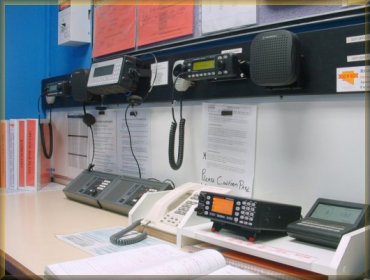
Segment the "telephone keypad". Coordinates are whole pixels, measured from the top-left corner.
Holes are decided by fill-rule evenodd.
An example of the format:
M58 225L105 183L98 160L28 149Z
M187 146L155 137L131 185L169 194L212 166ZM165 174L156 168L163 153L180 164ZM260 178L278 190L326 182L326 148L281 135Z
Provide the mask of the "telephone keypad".
M193 194L193 195L181 204L175 209L169 213L166 214L161 221L162 222L166 224L168 224L172 226L178 226L184 217L186 213L190 210L191 206L199 204L198 203L198 199L199 195L197 194Z

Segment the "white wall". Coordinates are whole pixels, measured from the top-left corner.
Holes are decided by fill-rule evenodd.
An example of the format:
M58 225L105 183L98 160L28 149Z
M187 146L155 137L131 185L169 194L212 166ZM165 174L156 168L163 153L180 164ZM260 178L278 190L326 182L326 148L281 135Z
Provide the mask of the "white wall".
M332 96L308 96L251 98L208 100L208 102L244 104L258 104L257 125L256 158L254 189L254 198L301 205L303 209L302 214L306 213L317 197L321 197L365 203L365 98L363 94L347 94ZM159 103L143 104L143 106L152 108L152 141L151 139L153 177L163 180L167 178L171 179L178 185L190 181L200 182L200 178L202 147L202 101L189 101L184 103L184 116L186 120L185 154L183 165L179 171L173 171L168 164L168 138L170 124L172 120L171 111L169 103ZM65 135L66 127L61 116L66 114L64 110L60 112L53 113L53 118L56 136L55 155L55 173L70 177L76 176L80 170L67 168Z

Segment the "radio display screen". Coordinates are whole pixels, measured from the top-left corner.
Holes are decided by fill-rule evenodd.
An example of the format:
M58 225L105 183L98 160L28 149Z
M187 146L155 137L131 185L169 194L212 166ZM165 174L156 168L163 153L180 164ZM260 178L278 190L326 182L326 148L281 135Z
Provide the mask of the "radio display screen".
M52 91L56 91L57 89L57 84L49 84L47 87L47 89L50 93Z
M113 63L112 65L104 66L96 68L94 71L93 77L98 77L112 74L113 73L114 65Z
M356 221L362 212L362 209L351 208L347 207L339 206L324 204L320 203L320 205L319 203L313 212L312 211L311 217L323 220L349 224L355 224Z
M207 60L195 62L193 62L192 66L192 70L194 71L203 70L214 69L215 67L215 60L211 59L213 60Z
M234 200L217 197L213 197L212 203L212 207L211 211L213 212L231 216L233 212Z

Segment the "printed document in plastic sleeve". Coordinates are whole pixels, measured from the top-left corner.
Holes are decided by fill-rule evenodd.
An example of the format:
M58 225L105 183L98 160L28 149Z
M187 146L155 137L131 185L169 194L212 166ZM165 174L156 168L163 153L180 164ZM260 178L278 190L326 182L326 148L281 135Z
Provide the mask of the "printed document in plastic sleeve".
M233 194L248 197L252 197L255 163L255 154L257 105L244 105L203 103L203 146L201 180L204 184L230 188Z
M116 150L117 142L116 124L117 120L116 111L112 110L106 110L104 114L100 114L96 116L96 121L93 126L95 146L95 151L94 160L95 170L111 173L117 173L117 154Z
M117 159L118 167L118 173L121 174L131 176L138 177L138 168L131 152L129 135L126 124L126 120L130 131L132 148L137 159L140 165L142 177L147 178L152 177L150 140L151 138L151 108L135 108L137 107L128 109L127 114L127 120L123 114L117 116L117 154L119 154Z

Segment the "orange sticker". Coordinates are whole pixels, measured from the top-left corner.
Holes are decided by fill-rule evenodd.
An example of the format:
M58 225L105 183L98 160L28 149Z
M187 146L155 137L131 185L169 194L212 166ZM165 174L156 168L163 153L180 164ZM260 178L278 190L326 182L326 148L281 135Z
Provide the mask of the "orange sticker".
M355 79L357 79L359 74L357 72L353 71L345 71L339 74L339 79L340 79L353 85L354 85L355 81Z

